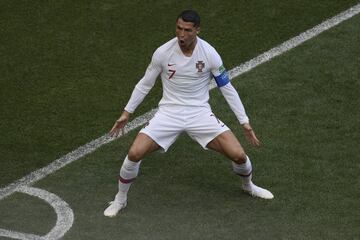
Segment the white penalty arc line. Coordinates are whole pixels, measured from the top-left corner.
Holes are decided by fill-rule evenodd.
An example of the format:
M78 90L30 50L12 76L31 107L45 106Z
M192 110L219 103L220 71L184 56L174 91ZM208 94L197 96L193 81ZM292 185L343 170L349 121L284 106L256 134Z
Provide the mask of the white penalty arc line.
M230 70L229 72L230 80L253 69L259 65L268 61L275 57L280 55L298 46L308 40L352 17L356 15L360 12L360 3L344 11L333 17L289 40L254 58ZM84 145L56 160L47 166L37 170L7 186L4 188L0 189L0 200L16 191L20 187L30 185L40 180L67 165L92 152L104 145L111 142L116 139L110 137L108 133ZM124 130L124 135L130 131L146 123L155 113L158 109L154 109L136 118L127 125ZM214 82L211 83L211 90L216 86Z
M360 3L333 17L289 40L254 58L230 70L229 73L230 79L240 76L240 75L253 69L259 65L268 61L275 57L280 55L294 48L308 40L309 40L323 32L356 15L360 12ZM29 186L62 168L63 167L77 160L94 151L100 147L115 140L115 138L111 138L108 134L106 134L84 145L56 160L47 166L37 170L7 186L4 188L0 189L0 200L8 196L17 191L21 192ZM124 130L124 135L130 131L146 123L155 113L158 109L154 109L141 116L136 118L127 125ZM29 234L17 233L18 239L48 239L53 236L48 236L54 231L51 231L47 236L38 238L38 236ZM68 231L72 224L72 221L70 226L62 226L61 223L56 225L54 228L57 234ZM216 86L213 80L209 88L214 89ZM0 229L0 236L7 236L5 235L1 235L3 229ZM57 196L51 193L47 193L51 195ZM57 239L55 235L53 239Z
M26 240L33 239L50 240L55 239L59 239L64 236L64 235L71 227L74 221L74 214L72 210L67 203L60 198L56 195L45 190L26 186L22 186L17 189L18 192L26 193L26 194L37 197L45 201L50 204L55 211L57 216L57 220L55 225L49 233L44 236L40 236L32 234L18 232L4 229L0 229L0 236L3 236L16 239L22 239Z

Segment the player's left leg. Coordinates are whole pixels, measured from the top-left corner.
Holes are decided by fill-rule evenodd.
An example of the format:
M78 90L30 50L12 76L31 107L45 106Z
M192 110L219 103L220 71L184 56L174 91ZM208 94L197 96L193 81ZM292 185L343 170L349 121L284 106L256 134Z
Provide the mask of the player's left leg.
M208 143L206 147L221 153L229 158L232 162L234 172L241 177L242 181L242 186L243 190L253 196L254 196L266 199L271 199L274 197L272 193L267 190L257 186L252 182L252 167L251 162L249 158L246 154L241 145L233 133L229 130L228 130L215 137L213 140Z

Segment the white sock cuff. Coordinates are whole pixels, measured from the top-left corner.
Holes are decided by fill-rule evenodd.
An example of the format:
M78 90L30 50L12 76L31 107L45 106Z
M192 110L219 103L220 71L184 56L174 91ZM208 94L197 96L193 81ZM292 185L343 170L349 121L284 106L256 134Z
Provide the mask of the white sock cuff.
M141 161L137 162L136 162L129 160L128 155L127 155L124 160L123 163L123 167L126 167L124 168L131 170L129 169L134 169L139 168Z
M252 170L252 165L250 160L248 156L246 156L246 160L245 163L241 164L238 164L234 162L232 162L233 169L235 173L240 175L241 176L246 176L250 174L251 174Z
M138 162L134 162L128 159L127 155L120 170L119 177L120 182L127 184L127 183L131 183L137 176L139 171L140 165L140 161Z

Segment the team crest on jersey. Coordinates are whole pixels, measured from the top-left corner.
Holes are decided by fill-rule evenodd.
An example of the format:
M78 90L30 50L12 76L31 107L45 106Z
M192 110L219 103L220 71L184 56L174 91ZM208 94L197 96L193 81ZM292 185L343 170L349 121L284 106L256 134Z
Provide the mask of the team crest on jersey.
M202 69L205 68L205 63L203 61L199 61L196 63L196 67L198 70L198 72L202 72Z

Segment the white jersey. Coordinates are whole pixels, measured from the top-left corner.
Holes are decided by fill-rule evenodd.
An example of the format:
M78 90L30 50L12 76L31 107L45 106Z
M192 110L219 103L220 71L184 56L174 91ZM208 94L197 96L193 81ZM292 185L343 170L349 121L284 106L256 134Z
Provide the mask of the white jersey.
M159 107L173 106L210 107L208 102L209 96L210 81L213 76L221 78L225 76L225 81L217 85L241 124L249 122L242 103L237 92L229 81L224 67L221 58L215 49L205 41L197 36L197 42L191 56L189 57L185 56L180 48L177 37L172 39L158 48L154 53L144 76L137 84L125 109L128 113L133 113L154 85L157 78L160 74L163 88L163 96L159 103Z
M177 37L172 39L157 49L153 55L152 61L149 66L150 70L152 68L156 71L160 71L163 89L163 96L158 106L169 105L198 106L209 106L208 102L209 98L209 83L213 76L219 76L219 69L222 65L222 61L219 55L213 47L205 41L197 37L197 42L192 54L190 57L184 55L179 46Z

